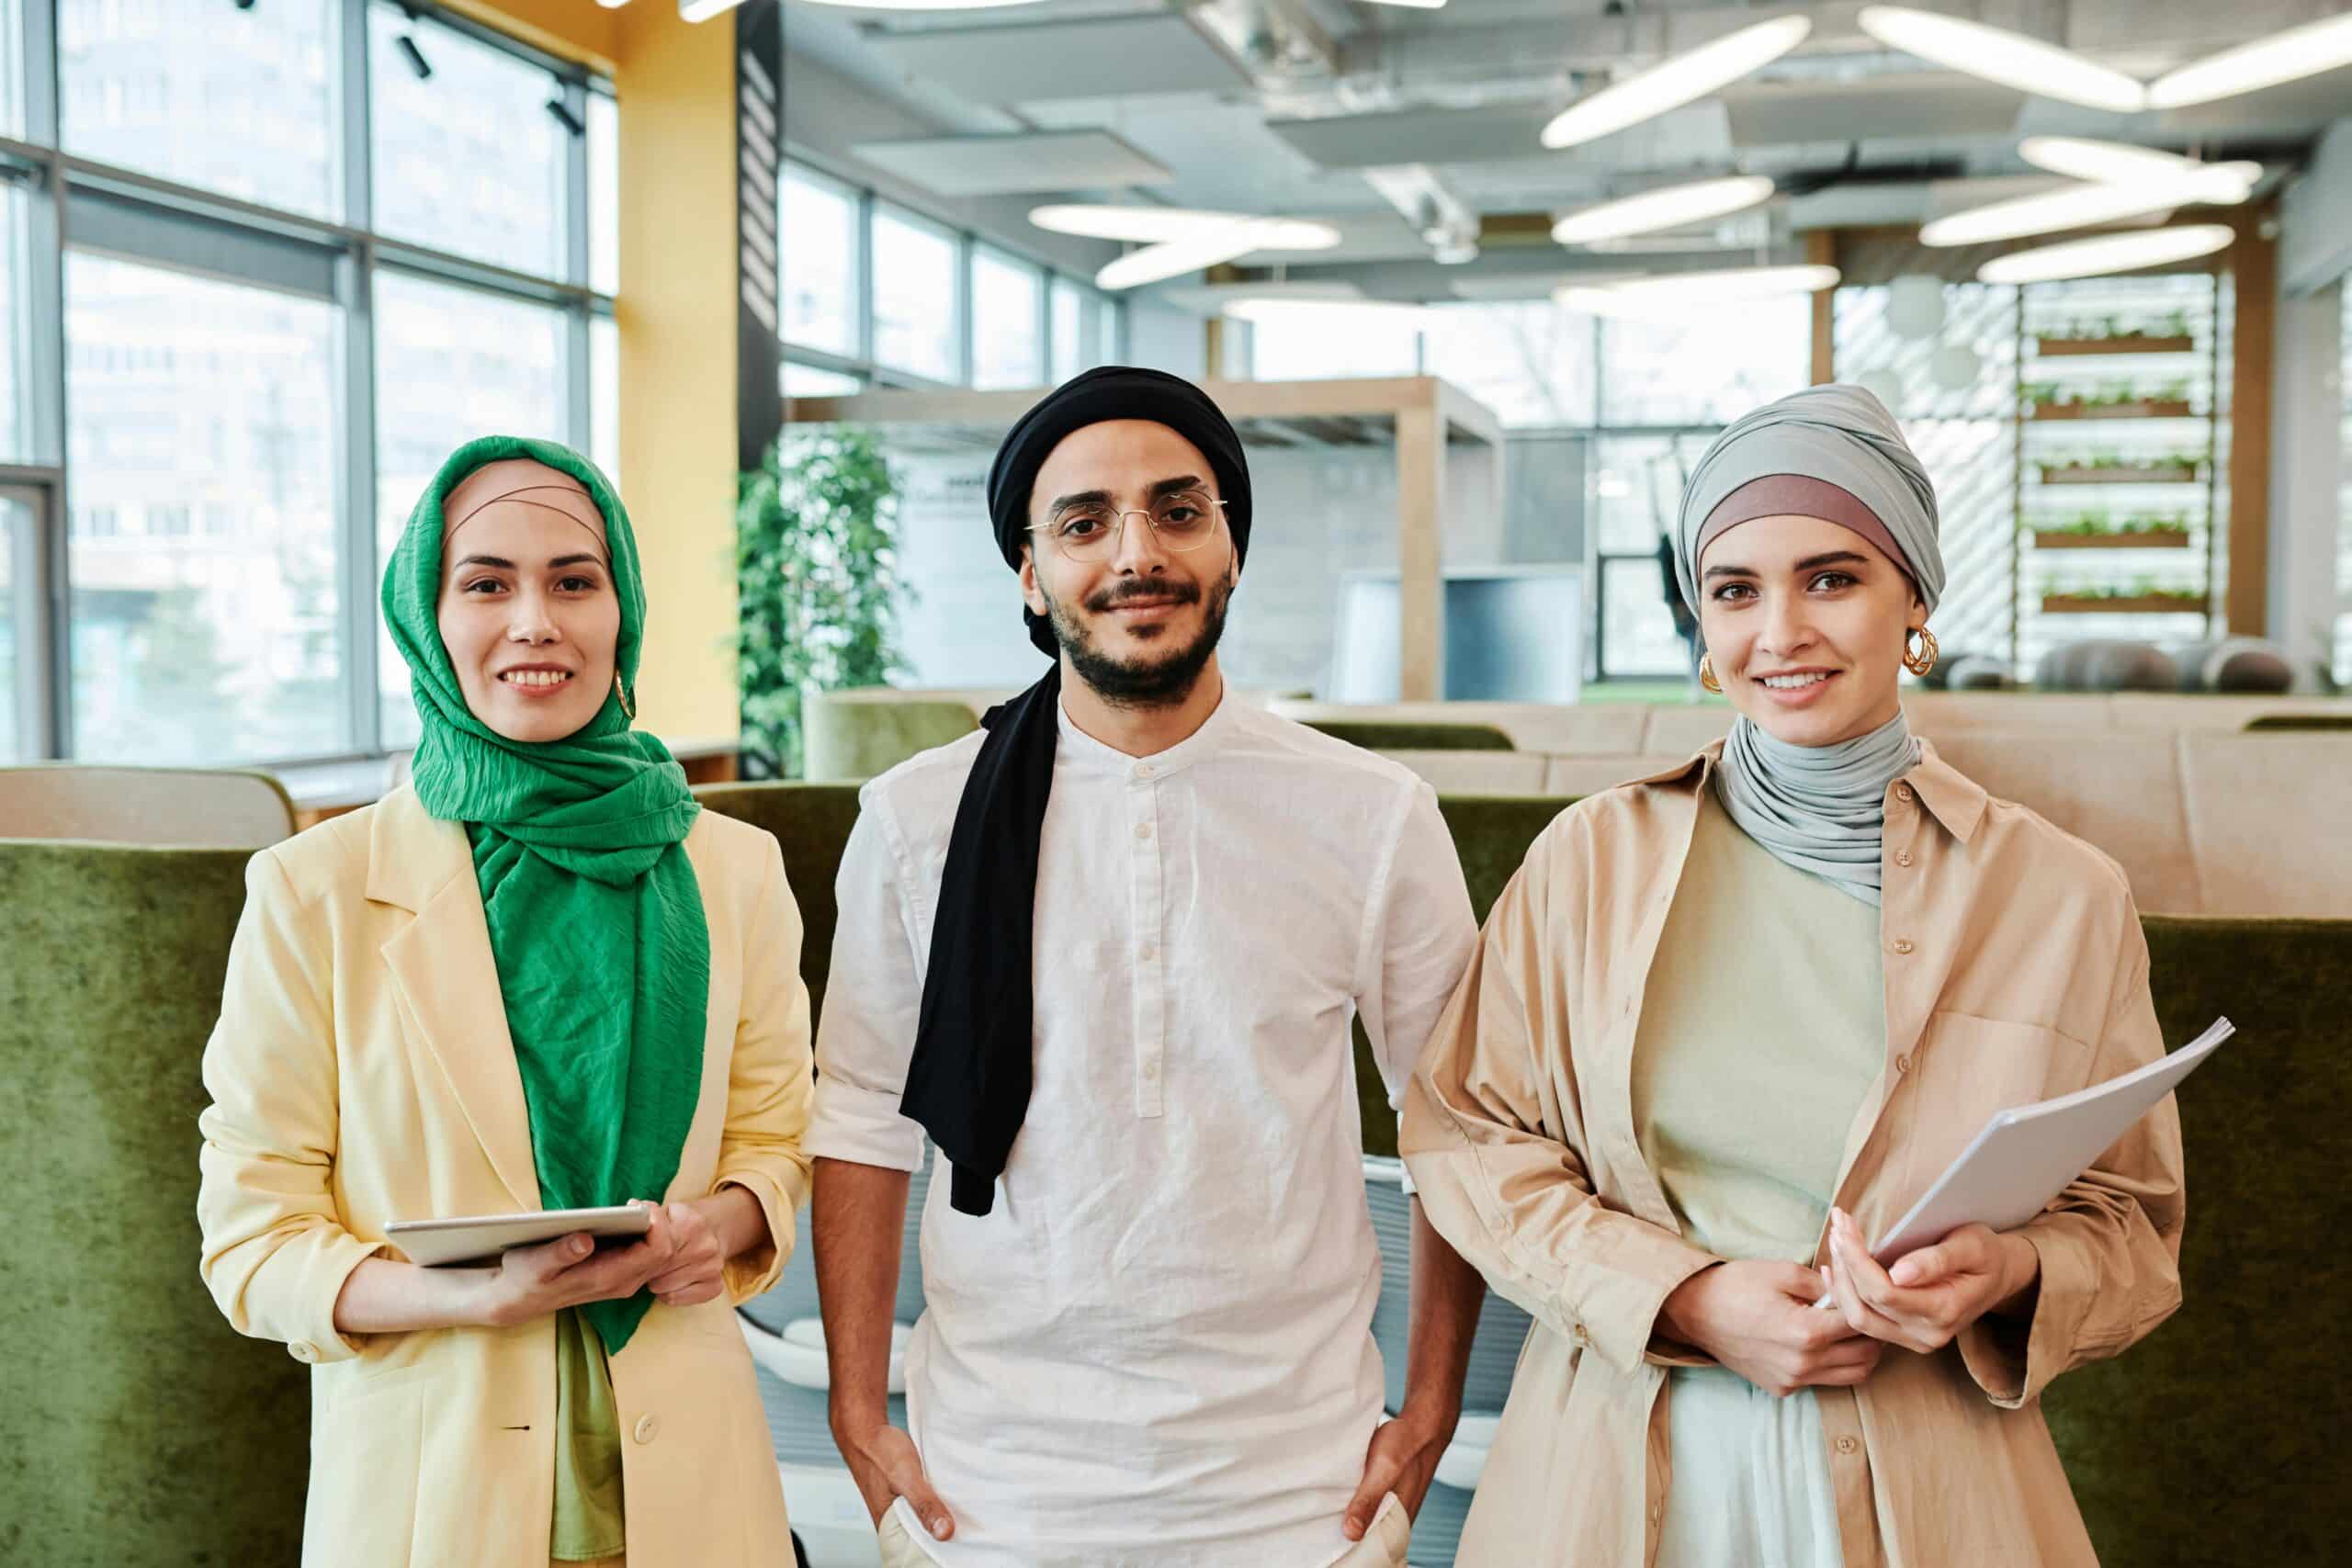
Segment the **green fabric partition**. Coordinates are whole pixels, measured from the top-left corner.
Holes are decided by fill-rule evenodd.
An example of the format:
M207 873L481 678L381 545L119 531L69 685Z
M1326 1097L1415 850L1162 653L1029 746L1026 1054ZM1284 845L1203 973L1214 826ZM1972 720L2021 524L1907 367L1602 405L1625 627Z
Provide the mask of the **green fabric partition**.
M2352 922L2147 917L2152 985L2166 1043L2177 1047L2224 1015L2240 1032L2180 1089L2188 1202L2181 1312L2120 1359L2072 1371L2053 1383L2044 1406L2103 1562L2141 1568L2340 1562L2352 1534L2352 1491L2324 1478L2342 1474L2352 1418L2340 1341L2352 1280L2342 1251L2345 1172L2352 1164Z
M859 693L808 693L803 703L805 731L805 777L811 781L834 782L861 780L876 776L924 750L950 743L979 727L971 708L958 702L933 699L877 697Z
M2305 714L2301 715L2269 715L2257 716L2248 721L2245 728L2247 732L2318 731L2335 731L2352 730L2352 715Z
M194 1208L200 1051L214 1019L242 887L243 853L0 840L0 1059L15 1094L0 1168L17 1213L0 1297L0 1398L22 1438L0 1460L0 1562L52 1564L178 1563L263 1568L296 1560L307 1461L307 1373L277 1346L234 1336L198 1281ZM2052 1427L2104 1560L2150 1568L2332 1562L2352 1533L2352 1497L2331 1484L2348 1412L2335 1340L2351 1281L2335 1248L2342 1174L2352 1158L2344 1110L2352 1083L2352 922L2149 919L2154 985L2167 1039L2177 1044L2225 1012L2242 1034L2182 1089L2190 1194L2183 1312L2123 1359L2061 1377L2048 1400ZM821 1004L835 920L834 881L858 799L850 784L713 785L697 793L707 807L765 828L778 839L808 933L803 974ZM1460 797L1441 802L1482 917L1563 799ZM1366 1146L1394 1151L1394 1122L1375 1092L1363 1105Z
M837 911L835 882L847 838L858 814L858 784L786 782L712 784L695 790L704 807L767 830L779 842L787 879L803 920L802 974L809 988L812 1019L821 1005L829 971Z
M8 1087L7 1133L0 1141L0 1179L12 1216L0 1270L0 1402L14 1438L0 1459L0 1562L52 1568L132 1563L272 1568L298 1561L305 1495L309 1424L308 1371L278 1345L241 1337L227 1325L199 1280L196 1209L201 1052L219 1011L228 946L243 901L246 850L180 851L62 841L0 840L0 1070Z
M1491 725L1464 723L1307 719L1305 726L1357 746L1372 750L1512 750L1516 749L1508 733Z

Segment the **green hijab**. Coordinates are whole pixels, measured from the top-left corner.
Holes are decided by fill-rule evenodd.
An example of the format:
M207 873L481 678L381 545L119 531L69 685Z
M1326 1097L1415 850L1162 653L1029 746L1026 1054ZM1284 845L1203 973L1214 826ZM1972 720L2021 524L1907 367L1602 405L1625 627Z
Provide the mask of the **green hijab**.
M608 481L588 459L558 443L491 435L465 444L447 460L416 503L388 567L381 593L386 624L409 669L423 731L413 761L413 787L432 816L466 825L526 1106L542 1204L548 1209L664 1199L699 1099L709 978L708 934L696 879L682 844L698 811L678 763L656 738L635 730L616 692L586 726L562 740L525 744L503 738L470 713L438 629L446 496L474 469L501 459L530 458L580 480L605 517L612 580L622 607L616 665L623 682L633 682L642 642L646 599L636 543L626 512ZM625 1346L653 1299L645 1292L579 1308L612 1354Z

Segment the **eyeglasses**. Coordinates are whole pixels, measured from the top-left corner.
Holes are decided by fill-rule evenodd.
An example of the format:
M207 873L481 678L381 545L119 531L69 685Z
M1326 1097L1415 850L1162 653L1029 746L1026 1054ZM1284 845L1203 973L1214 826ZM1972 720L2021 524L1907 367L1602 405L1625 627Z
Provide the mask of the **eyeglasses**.
M1028 532L1046 536L1064 556L1074 561L1091 563L1111 558L1118 551L1126 517L1143 516L1159 547L1179 554L1196 549L1214 535L1219 512L1226 502L1199 490L1186 489L1158 497L1148 511L1125 511L1102 502L1076 502L1058 510L1045 523L1031 525Z

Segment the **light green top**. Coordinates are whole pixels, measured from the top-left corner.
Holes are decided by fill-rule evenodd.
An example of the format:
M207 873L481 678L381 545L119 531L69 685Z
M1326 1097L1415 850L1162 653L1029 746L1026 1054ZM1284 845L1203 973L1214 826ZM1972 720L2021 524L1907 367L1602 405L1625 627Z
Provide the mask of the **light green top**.
M1645 991L1632 1066L1632 1105L1638 1145L1693 1245L1724 1258L1813 1262L1857 1111L1883 1067L1886 1048L1879 908L1778 859L1740 830L1711 788L1704 791L1693 837Z
M575 1309L566 1309L556 1315L557 1393L554 1498L550 1558L558 1562L598 1562L622 1555L625 1550L621 1434L606 1354L597 1335L584 1331L582 1316Z

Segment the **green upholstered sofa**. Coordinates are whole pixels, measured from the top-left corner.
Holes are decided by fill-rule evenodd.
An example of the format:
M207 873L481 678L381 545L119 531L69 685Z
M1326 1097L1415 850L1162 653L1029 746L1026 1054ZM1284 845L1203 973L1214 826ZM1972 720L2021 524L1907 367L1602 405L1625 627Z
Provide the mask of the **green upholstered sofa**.
M0 1257L0 1404L21 1437L0 1461L0 1562L289 1565L297 1556L308 1441L305 1371L275 1346L240 1339L224 1325L197 1279L195 1118L203 1100L198 1071L242 894L242 853L0 841L0 1058L12 1113L0 1160L16 1222ZM2191 1196L2184 1311L2124 1359L2062 1378L2049 1399L2050 1418L2105 1561L2136 1567L2334 1563L2352 1531L2352 1493L2324 1479L2341 1472L2347 1396L2335 1343L2352 1280L2339 1253L2342 1175L2352 1160L2344 1107L2352 1086L2352 922L2149 919L2156 997L2168 1037L2177 1043L2225 1011L2242 1034L2183 1091ZM858 805L853 785L785 784L707 786L704 804L776 835L808 931L803 971L820 1005L829 973L836 871ZM1564 800L1460 797L1443 801L1476 906L1483 914ZM1376 1089L1363 1098L1366 1146L1393 1152L1394 1123Z

